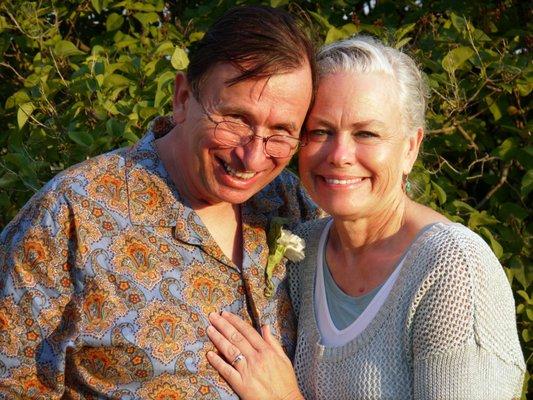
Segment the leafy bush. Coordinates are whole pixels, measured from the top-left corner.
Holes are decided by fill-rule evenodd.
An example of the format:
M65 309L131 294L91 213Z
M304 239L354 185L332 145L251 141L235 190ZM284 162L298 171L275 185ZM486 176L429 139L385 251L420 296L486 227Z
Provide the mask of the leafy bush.
M417 1L271 0L262 2L277 7L285 7L296 13L307 11L312 33L321 41L329 42L357 33L375 35L391 45L404 48L420 62L428 78L432 93L428 115L429 126L422 156L411 178L418 188L418 200L466 225L483 236L503 264L517 301L517 317L522 346L530 369L533 346L533 322L531 193L533 189L533 148L531 144L531 128L527 120L533 83L533 71L529 58L533 42L527 2L515 0L456 1L452 0ZM9 222L29 197L54 175L68 166L105 151L134 143L143 133L153 116L169 113L174 74L188 65L187 48L201 38L207 26L230 6L252 1L232 0L165 1L161 0L69 0L60 2L5 0L0 6L0 108L0 228Z

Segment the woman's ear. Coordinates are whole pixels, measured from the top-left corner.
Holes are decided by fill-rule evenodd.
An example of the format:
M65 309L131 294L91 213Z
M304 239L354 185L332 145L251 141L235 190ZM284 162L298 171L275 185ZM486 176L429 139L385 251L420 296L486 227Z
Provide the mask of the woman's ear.
M413 166L418 156L419 151L421 143L423 139L424 133L423 128L418 128L416 133L411 135L407 139L407 146L406 155L403 173L407 176L411 171Z
M183 122L186 118L190 97L192 95L190 87L187 79L185 74L181 72L178 72L175 78L174 90L173 103L173 118L175 124Z

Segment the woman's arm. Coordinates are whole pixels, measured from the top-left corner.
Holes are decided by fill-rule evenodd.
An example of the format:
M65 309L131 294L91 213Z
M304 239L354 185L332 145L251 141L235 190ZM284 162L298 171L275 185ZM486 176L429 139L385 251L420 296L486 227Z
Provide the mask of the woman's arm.
M221 315L211 312L209 319L212 325L208 327L207 332L210 339L224 357L224 359L214 352L207 352L207 358L210 363L230 385L242 400L252 399L257 400L263 399L294 400L305 400L299 390L295 374L290 361L279 343L272 335L268 326L262 326L262 337L249 325L233 314L223 311Z
M517 334L512 293L502 267L485 242L472 232L462 229L440 239L439 250L434 253L434 270L422 284L412 324L412 343L414 375L414 399L466 398L471 399L504 399L519 398L525 369Z

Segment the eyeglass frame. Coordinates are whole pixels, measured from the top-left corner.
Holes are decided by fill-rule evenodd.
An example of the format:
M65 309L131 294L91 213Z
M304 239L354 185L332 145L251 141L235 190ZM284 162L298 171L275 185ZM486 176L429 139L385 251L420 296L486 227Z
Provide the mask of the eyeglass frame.
M231 121L224 120L218 121L214 120L200 100L195 97L195 99L200 106L203 114L207 117L207 119L215 125L213 129L213 134L217 140L221 140L215 135L219 124L224 123L239 125L248 129L251 134L246 136L240 136L244 139L247 139L247 141L237 144L222 143L227 146L236 147L245 146L252 142L256 137L262 140L264 154L270 157L278 159L279 158L285 158L293 156L304 144L302 140L293 136L276 134L266 137L258 135L253 128L249 125ZM275 156L268 153L267 148L267 144L270 139L276 137L284 137L294 141L296 145L294 149L290 151L288 155L284 156Z

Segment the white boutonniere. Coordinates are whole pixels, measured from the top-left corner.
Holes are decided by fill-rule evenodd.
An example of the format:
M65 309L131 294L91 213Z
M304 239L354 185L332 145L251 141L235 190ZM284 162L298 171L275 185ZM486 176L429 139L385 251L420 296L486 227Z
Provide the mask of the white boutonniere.
M272 297L274 286L272 280L272 276L275 268L284 257L290 261L297 262L303 260L305 256L304 250L305 248L305 241L287 229L283 229L283 224L287 222L287 219L276 217L271 220L268 235L269 254L265 274L266 285L265 292L265 297Z

